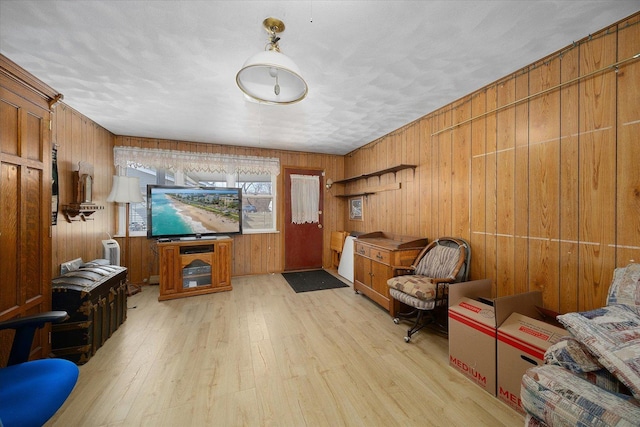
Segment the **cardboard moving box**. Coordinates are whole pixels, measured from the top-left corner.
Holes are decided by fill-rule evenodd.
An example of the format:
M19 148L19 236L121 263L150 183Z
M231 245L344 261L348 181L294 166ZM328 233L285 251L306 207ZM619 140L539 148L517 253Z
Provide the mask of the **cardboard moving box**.
M491 281L487 279L453 284L449 286L449 364L486 391L495 396L497 395L497 335L498 327L515 311L532 316L537 316L536 305L542 306L542 297L540 292L531 292L491 299Z
M544 352L552 345L568 333L563 329L533 318L525 316L519 313L513 313L499 327L497 337L498 397L507 404L519 412L524 413L520 400L520 386L522 377L527 369L544 363Z
M496 385L496 335L494 307L469 298L463 297L456 305L449 307L449 364L489 393L495 395Z

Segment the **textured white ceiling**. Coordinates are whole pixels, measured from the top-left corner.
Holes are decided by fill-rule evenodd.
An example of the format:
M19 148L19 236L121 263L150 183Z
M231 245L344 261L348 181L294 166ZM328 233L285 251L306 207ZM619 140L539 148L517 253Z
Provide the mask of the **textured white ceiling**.
M64 95L64 102L115 134L324 153L345 154L467 94L640 10L640 1L158 1L50 1L0 0L0 52ZM286 26L280 41L281 50L298 64L310 88L306 100L289 106L262 105L246 101L235 82L235 75L249 56L263 49L268 37L261 24L269 15L283 20Z

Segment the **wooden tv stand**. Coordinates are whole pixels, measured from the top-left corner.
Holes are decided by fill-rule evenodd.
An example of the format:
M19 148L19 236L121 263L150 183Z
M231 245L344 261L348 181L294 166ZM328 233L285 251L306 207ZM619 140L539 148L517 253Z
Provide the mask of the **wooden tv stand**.
M160 270L159 294L158 301L232 290L231 277L232 238L222 238L220 239L200 239L194 240L162 242L158 243Z

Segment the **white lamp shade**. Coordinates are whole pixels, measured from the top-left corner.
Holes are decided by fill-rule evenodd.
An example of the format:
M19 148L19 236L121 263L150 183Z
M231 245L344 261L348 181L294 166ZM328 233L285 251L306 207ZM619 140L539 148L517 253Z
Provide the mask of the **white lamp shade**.
M140 191L139 178L135 177L122 176L114 175L113 178L112 188L110 193L106 200L107 202L126 203L137 203L144 202Z
M260 102L272 104L291 104L304 99L308 91L308 87L305 81L301 76L299 68L289 57L277 51L267 50L258 53L250 57L244 64L241 70L237 73L236 80L238 86L246 95ZM280 88L279 94L275 93L274 89L276 82L273 71L277 71L278 81Z

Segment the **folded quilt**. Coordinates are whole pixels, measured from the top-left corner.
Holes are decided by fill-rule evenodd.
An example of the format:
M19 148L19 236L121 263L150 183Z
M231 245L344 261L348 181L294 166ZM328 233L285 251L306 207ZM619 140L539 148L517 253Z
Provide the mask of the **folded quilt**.
M612 373L627 387L636 398L640 398L640 307L635 307L623 305L613 305L586 312L561 315L557 318L575 338L583 344L588 351L597 357L599 362Z
M527 413L525 416L525 420L524 427L545 427L548 425L541 421L531 415Z
M530 420L528 426L536 426L535 421L539 421L539 425L568 426L598 426L637 427L640 419L640 402L632 397L607 392L592 384L582 380L577 376L562 367L553 365L542 365L528 370L522 378L521 397L522 404L528 414L533 416L536 420Z
M603 367L598 361L584 345L573 337L565 336L548 348L545 353L544 358L545 364L559 365L575 373L581 373L597 371L602 369Z
M636 263L632 263L625 267L615 269L613 280L608 292L607 302L607 306L611 305L622 304L633 306L640 306L640 264Z

